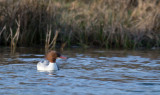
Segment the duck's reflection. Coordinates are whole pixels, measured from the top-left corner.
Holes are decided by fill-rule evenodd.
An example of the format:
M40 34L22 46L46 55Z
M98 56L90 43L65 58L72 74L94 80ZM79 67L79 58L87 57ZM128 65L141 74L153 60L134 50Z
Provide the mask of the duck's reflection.
M57 74L57 70L36 70L39 72L43 72L48 74L49 75L56 75Z

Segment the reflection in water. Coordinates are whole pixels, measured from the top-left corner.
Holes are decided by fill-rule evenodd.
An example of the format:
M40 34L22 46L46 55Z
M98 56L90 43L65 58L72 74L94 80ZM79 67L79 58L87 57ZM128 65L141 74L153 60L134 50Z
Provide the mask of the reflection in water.
M19 48L15 54L10 54L10 51L6 48L0 48L0 95L11 95L15 94L17 95L21 94L26 95L46 95L51 94L66 95L66 94L73 95L79 94L86 95L117 95L160 95L160 60L159 51L153 50L155 51L142 51L108 50L103 50L91 49L87 50L79 49L73 49L64 51L62 54L70 58L66 60L56 60L61 70L54 72L56 71L37 71L36 66L37 62L44 60L44 51L40 49L34 48Z
M49 74L47 75L56 75L57 71L58 70L46 70L48 71L44 70L36 70L39 72L44 72Z

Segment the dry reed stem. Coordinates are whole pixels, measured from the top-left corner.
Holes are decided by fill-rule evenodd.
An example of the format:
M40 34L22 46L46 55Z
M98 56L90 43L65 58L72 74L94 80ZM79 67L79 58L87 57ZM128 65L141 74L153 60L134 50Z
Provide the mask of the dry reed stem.
M54 49L56 44L57 39L59 32L57 29L54 37L51 43L50 42L51 49Z
M59 32L57 29L56 32L52 40L51 41L52 32L51 27L50 27L46 34L46 38L45 49L46 53L48 50L54 49L56 44L57 39Z
M0 32L0 37L5 29L6 31L6 24Z
M64 48L65 47L67 42L65 42L61 44L60 51L63 52Z
M46 39L45 44L45 50L46 52L49 48L50 41L51 35L51 26L49 30L47 27Z
M16 48L17 43L19 38L20 32L20 20L17 21L16 19L17 27L17 29L15 34L13 34L13 32L11 28L10 27L11 39L11 51L13 51L14 52Z

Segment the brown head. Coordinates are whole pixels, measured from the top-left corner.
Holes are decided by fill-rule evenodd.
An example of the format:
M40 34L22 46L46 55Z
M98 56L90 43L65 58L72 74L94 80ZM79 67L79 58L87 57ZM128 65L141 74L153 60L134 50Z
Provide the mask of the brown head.
M48 61L53 63L56 62L56 59L61 56L60 53L59 53L55 51L50 51L46 54L46 58Z

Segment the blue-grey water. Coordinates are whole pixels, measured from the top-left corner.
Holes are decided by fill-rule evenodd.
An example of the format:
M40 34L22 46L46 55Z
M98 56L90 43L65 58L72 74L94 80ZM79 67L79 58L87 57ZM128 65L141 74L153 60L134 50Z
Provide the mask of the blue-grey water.
M69 58L66 60L57 59L57 63L61 70L54 72L43 72L37 71L36 66L37 62L44 60L44 50L39 48L18 48L14 54L10 52L10 48L4 47L0 49L0 95L160 95L160 50L116 50L94 49L67 49L61 54Z

